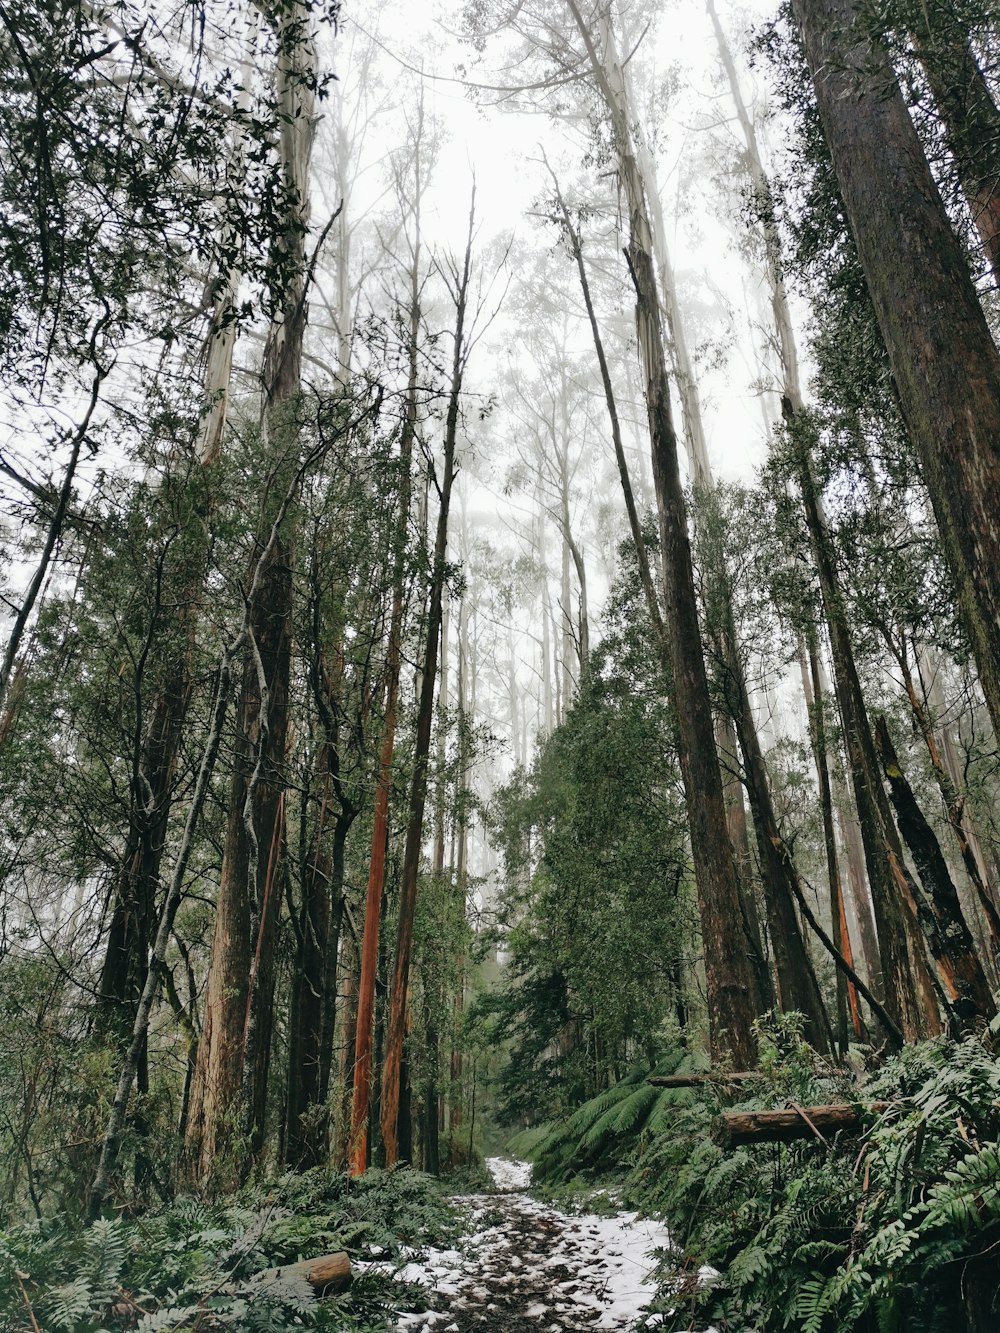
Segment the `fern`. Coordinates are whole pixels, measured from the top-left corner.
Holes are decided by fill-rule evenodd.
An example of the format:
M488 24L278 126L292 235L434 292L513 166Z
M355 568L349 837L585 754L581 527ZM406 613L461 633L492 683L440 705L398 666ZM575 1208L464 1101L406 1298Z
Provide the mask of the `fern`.
M683 1251L665 1265L657 1307L667 1331L711 1326L762 1333L854 1333L877 1329L882 1333L946 1333L965 1326L961 1285L969 1261L1000 1241L1000 1065L977 1040L956 1044L943 1039L907 1049L870 1080L865 1096L894 1102L893 1111L876 1119L863 1138L830 1143L762 1144L725 1153L710 1140L711 1094L664 1114L658 1102L654 1113L663 1130L652 1134L653 1113L646 1119L648 1141L625 1186L631 1203L654 1203L665 1213ZM803 1085L819 1098L837 1077L808 1064L792 1033L790 1041L776 1040L767 1079L745 1103L748 1109L799 1100ZM721 1278L711 1287L691 1279L706 1262L720 1270Z
M1000 1220L1000 1144L986 1144L980 1151L969 1154L952 1169L945 1172L945 1180L930 1189L921 1224L923 1230L945 1227L959 1231L978 1230Z

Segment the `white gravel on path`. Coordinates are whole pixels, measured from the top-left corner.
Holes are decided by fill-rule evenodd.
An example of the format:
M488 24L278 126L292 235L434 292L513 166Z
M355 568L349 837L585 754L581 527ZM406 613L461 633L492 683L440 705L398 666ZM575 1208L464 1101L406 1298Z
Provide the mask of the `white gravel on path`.
M495 1157L486 1161L499 1193L470 1196L457 1200L470 1209L470 1227L460 1250L434 1250L403 1268L398 1277L428 1287L430 1311L402 1315L396 1327L401 1330L433 1330L437 1333L571 1333L578 1330L630 1330L655 1327L656 1316L643 1320L643 1309L655 1294L653 1250L669 1245L668 1233L662 1225L626 1211L611 1217L566 1214L526 1195L532 1169L525 1163Z

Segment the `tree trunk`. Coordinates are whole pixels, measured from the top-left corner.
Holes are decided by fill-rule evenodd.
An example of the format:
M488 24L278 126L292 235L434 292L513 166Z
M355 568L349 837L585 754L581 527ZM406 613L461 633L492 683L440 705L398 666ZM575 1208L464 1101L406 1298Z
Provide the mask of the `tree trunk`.
M792 0L813 79L820 116L847 215L892 369L904 419L918 454L994 728L1000 735L1000 527L995 520L1000 499L1000 359L962 254L885 52L850 0Z
M399 1115L401 1071L408 1002L410 960L426 794L444 588L448 521L455 466L455 455L463 377L468 351L464 330L471 277L475 192L473 187L469 229L461 274L456 271L453 292L456 309L452 373L445 427L443 474L441 483L424 654L422 666L406 838L400 886L398 930L391 988L380 1105L380 1120L386 1167L394 1166L398 1156L397 1120Z
M904 907L905 884L902 852L885 795L844 612L837 571L832 558L809 463L807 442L799 441L802 451L799 470L800 488L833 651L835 689L849 759L877 927L886 1009L908 1042L940 1030L932 988L919 937L909 949L913 926ZM789 408L786 415L796 421Z
M772 1143L814 1138L826 1142L826 1136L840 1131L859 1132L865 1127L866 1119L884 1112L891 1104L886 1102L873 1102L866 1107L850 1104L835 1104L794 1108L789 1110L735 1111L721 1113L713 1129L713 1137L722 1147L731 1148L750 1143Z
M238 707L234 766L202 1039L200 1043L188 1138L189 1157L199 1178L207 1179L226 1166L221 1151L222 1136L240 1130L248 1143L248 1155L236 1171L242 1175L263 1147L273 1011L274 949L280 905L277 878L284 837L284 767L291 657L292 575L288 537L275 532L266 513L264 531L272 530L272 540L257 543L253 559L255 593L250 604L250 633ZM262 441L274 471L265 492L282 494L281 481L297 466L300 453L298 407L303 337L307 320L305 243L308 226L308 173L312 146L315 57L307 7L296 0L281 22L277 80L283 115L280 138L281 170L287 190L286 225L281 244L290 272L265 348Z
M969 1031L996 1015L996 1006L936 835L924 816L904 775L884 718L878 717L875 726L875 741L899 821L900 830L907 844L929 900L926 906L918 899L918 915L944 986L948 1002L960 1031Z
M952 830L969 880L986 920L994 962L1000 957L1000 916L989 888L984 863L966 811L965 795L960 795L955 780L956 765L946 763L948 742L946 736L939 742L931 719L909 671L904 669L904 682L913 717L924 740L949 824Z
M262 1112L269 1055L270 1021L267 1013L273 990L273 949L280 899L276 881L284 834L283 769L291 647L290 617L291 575L285 544L279 539L271 548L251 611L251 649L244 664L237 713L235 755L204 1018L188 1123L188 1150L193 1171L199 1180L238 1178L250 1162L227 1163L222 1145L240 1128L248 1132L253 1152L261 1145L263 1129Z
M800 662L820 798L831 905L832 934L847 962L854 967L854 956L849 934L837 852L826 731L825 705L820 674L818 648L814 626L810 626L807 634L808 650L808 667L805 658L805 652L800 640ZM855 1038L861 1041L863 1032L856 987L837 970L837 1002L838 1044L842 1056L847 1052L847 1012L849 1006Z
M604 390L617 466L642 588L659 653L661 669L666 679L670 676L669 653L664 625L636 505L622 437L614 389L590 291L581 238L562 196L557 177L546 161L555 191L555 197L577 266L583 298L590 325ZM755 985L754 1003L758 1012L763 1012L773 1004L771 981L763 946L756 904L753 895L749 846L742 784L736 770L736 737L731 718L721 712L716 719L716 739L722 764L722 777L728 827L736 861L741 913Z
M636 292L637 333L643 373L661 537L666 622L678 733L680 763L684 782L702 929L712 1050L718 1055L726 1054L740 1067L753 1058L754 983L740 922L740 901L712 726L710 697L701 642L686 513L672 419L650 233L643 184L633 150L629 114L623 90L622 68L610 24L603 21L600 53L575 0L567 0L611 121L618 159L618 173L628 201L629 239L627 254Z
M367 1169L369 1126L372 1098L372 1050L375 1015L375 999L389 823L389 807L395 745L404 622L406 553L412 498L412 457L418 417L419 340L421 315L420 242L420 187L414 200L415 234L411 258L407 395L400 441L398 504L392 578L392 601L385 673L385 707L375 799L373 827L357 993L357 1020L354 1041L353 1090L348 1154L350 1175L361 1175Z
M832 1044L829 1021L795 911L795 886L799 881L792 857L780 833L770 793L770 788L743 672L731 634L727 634L724 648L728 660L727 691L739 741L746 763L748 791L755 829L776 975L778 1005L783 1012L798 1011L807 1019L806 1037L820 1052L828 1052Z

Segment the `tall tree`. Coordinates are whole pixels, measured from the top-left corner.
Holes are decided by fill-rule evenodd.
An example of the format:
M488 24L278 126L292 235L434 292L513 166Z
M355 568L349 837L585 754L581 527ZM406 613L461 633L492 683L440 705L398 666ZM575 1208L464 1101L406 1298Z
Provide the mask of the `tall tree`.
M395 534L391 559L392 596L385 673L383 720L358 982L350 1132L348 1146L349 1169L352 1175L364 1174L368 1164L376 990L389 824L389 812L398 711L406 597L407 550L412 500L413 450L419 418L423 275L422 270L421 208L428 164L421 97L416 119L409 129L412 136L412 180L399 163L395 168L396 197L410 223L405 232L408 297L406 316L406 351L407 379L400 436Z
M692 571L690 542L673 425L646 189L635 152L620 58L609 11L601 9L595 34L574 0L566 0L612 128L619 177L628 205L629 229L628 260L636 292L636 316L658 505L664 585L664 620L667 627L681 765L687 798L693 856L702 925L713 1051L730 1056L738 1066L746 1066L753 1058L754 983L742 936L739 894L711 719L711 708Z
M812 78L818 111L860 260L894 376L902 414L918 454L994 728L1000 733L1000 533L995 518L1000 492L1000 358L954 232L882 43L850 0L792 0Z
M237 1129L248 1139L250 1157L240 1165L244 1172L262 1145L272 1029L275 942L280 906L278 869L284 842L284 770L291 654L292 579L290 522L266 548L259 536L251 561L257 586L251 606L251 631L237 710L236 749L205 1010L188 1127L188 1152L196 1175L207 1180L226 1165L221 1150L227 1133ZM277 86L285 214L284 230L277 243L281 288L274 295L276 310L264 352L261 442L269 473L263 489L267 515L301 456L300 384L303 343L307 319L307 239L309 218L309 169L312 146L316 64L309 7L298 3L273 15L278 41Z
M398 1126L414 917L423 833L423 827L445 581L448 527L464 376L470 350L475 311L469 311L475 225L475 190L473 186L466 245L462 262L448 261L446 279L455 309L451 371L445 423L441 481L438 485L438 505L431 577L430 598L425 628L406 836L400 882L397 939L390 987L385 1056L381 1084L380 1119L386 1166L394 1166L398 1155Z
M910 1041L938 1027L937 1005L920 935L906 905L911 896L898 836L885 795L847 621L838 571L832 557L824 513L813 474L811 428L806 419L796 342L784 280L780 238L775 220L770 184L763 165L754 124L743 99L736 70L714 7L709 0L709 9L745 143L750 177L761 207L765 261L781 367L783 415L795 441L797 479L832 649L836 695L845 739L879 935L880 958L885 984L884 1004L896 1028Z

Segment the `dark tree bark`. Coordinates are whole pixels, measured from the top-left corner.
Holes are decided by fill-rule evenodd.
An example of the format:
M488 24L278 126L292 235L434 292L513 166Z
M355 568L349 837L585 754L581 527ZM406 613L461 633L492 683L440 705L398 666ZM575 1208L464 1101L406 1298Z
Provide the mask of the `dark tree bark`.
M686 510L679 470L677 437L673 425L651 239L642 178L635 156L619 58L610 24L604 19L600 50L575 0L566 1L586 47L591 68L612 124L619 176L629 207L629 243L626 253L635 288L638 344L644 383L659 520L664 586L664 613L678 726L678 748L685 791L702 930L712 1051L729 1056L739 1068L753 1060L754 983L741 923L742 913L712 723L712 710L701 639Z
M327 1097L329 1058L324 1058L325 1046L331 1042L335 1017L339 932L343 912L344 854L348 834L359 811L348 801L335 817L331 840L323 824L329 793L325 790L319 820L305 870L297 931L297 946L290 1004L284 1161L295 1169L303 1170L326 1161L328 1128L325 1114L319 1113Z
M549 166L560 217L575 260L604 390L617 466L641 583L657 646L661 669L666 679L670 678L670 654L662 615L639 519L625 453L613 384L593 303L583 253L582 239L562 196L557 177ZM752 885L750 854L742 784L737 773L736 738L730 718L717 719L716 737L722 768L722 777L727 823L736 865L741 919L746 938L755 989L754 1005L757 1012L765 1012L775 1002ZM678 990L680 1005L684 1008L682 992Z
M828 626L833 657L835 689L856 800L875 915L884 984L884 1006L908 1042L940 1030L934 993L923 948L905 906L906 886L901 847L884 792L869 721L846 622L838 574L831 553L810 466L807 441L800 439L799 484ZM793 429L798 419L788 404L785 414Z
M884 717L878 717L875 724L875 740L900 827L929 900L928 908L921 916L930 918L924 927L930 949L943 982L946 996L959 1030L967 1031L995 1017L996 1006L935 832L927 821L903 772Z
M903 416L918 454L994 727L1000 735L1000 527L995 520L1000 500L1000 359L959 246L886 54L850 0L793 0L793 11L802 36L824 132L865 277L892 368Z

